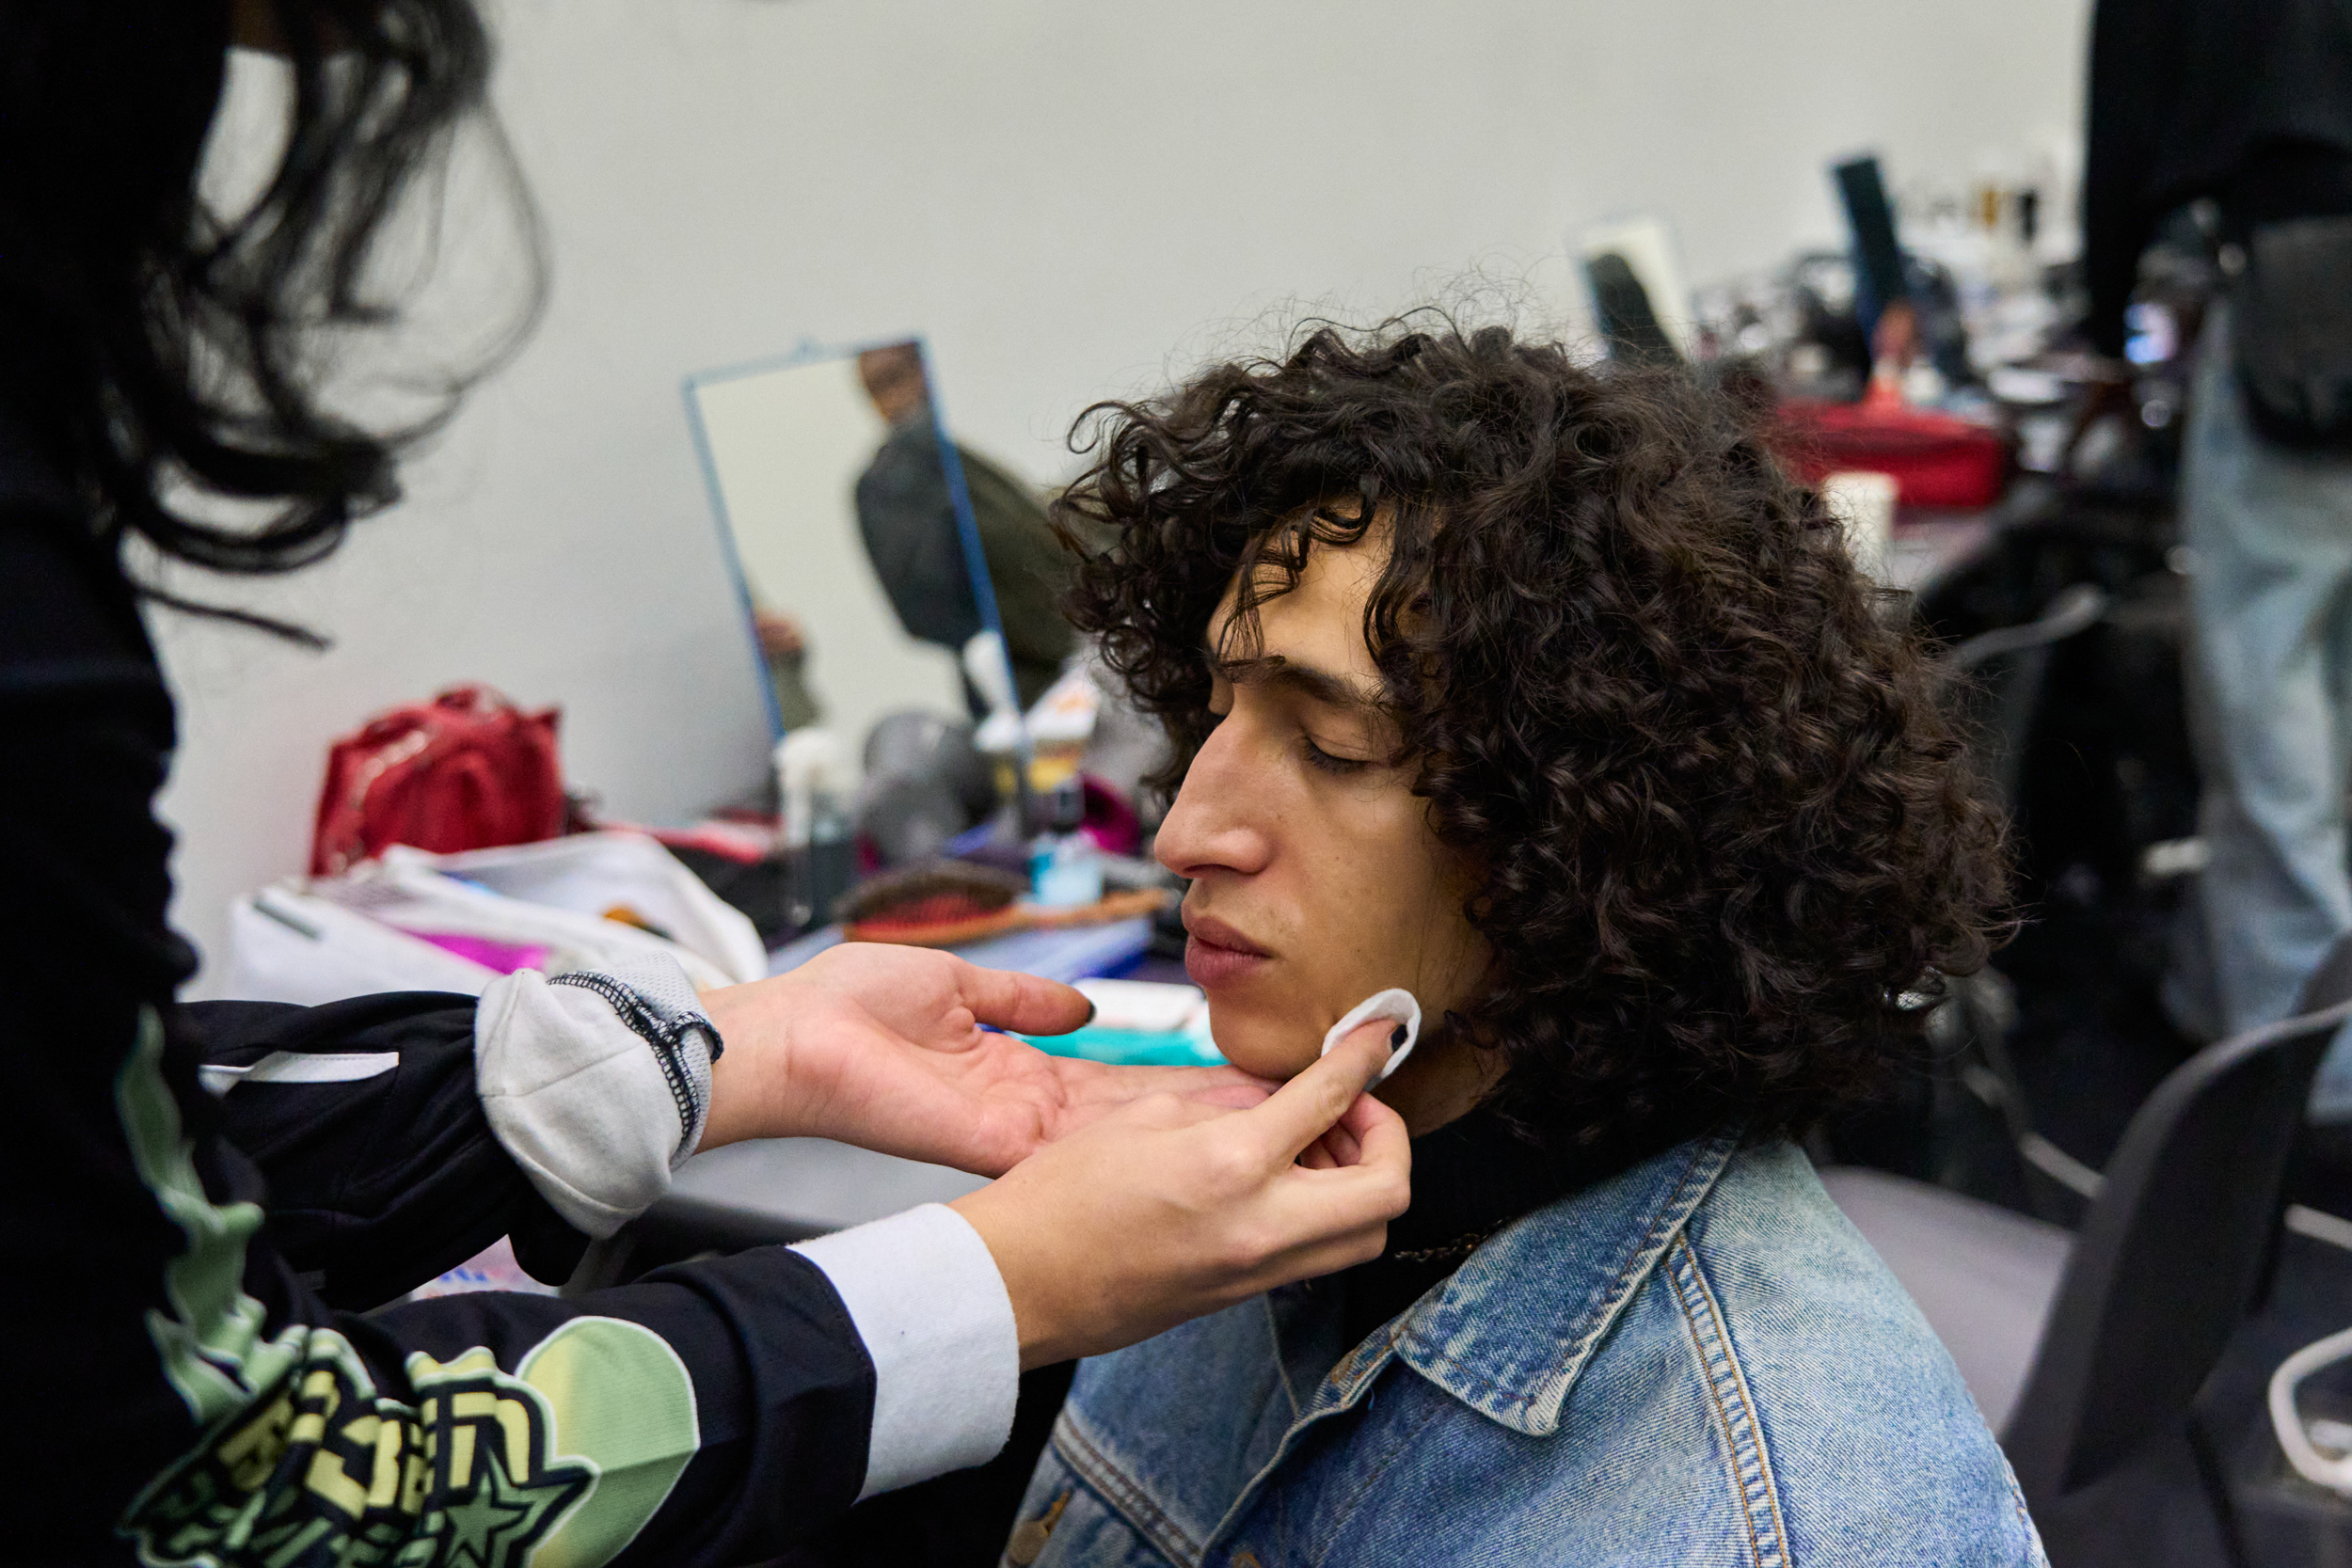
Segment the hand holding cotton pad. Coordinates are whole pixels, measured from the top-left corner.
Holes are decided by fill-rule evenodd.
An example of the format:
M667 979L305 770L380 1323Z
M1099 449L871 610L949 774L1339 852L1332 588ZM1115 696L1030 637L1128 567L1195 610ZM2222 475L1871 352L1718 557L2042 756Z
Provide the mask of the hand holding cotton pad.
M1327 1055L1346 1036L1368 1022L1381 1018L1403 1024L1406 1037L1373 1082L1381 1083L1401 1066L1416 1045L1422 1014L1418 1002L1411 992L1399 987L1379 991L1354 1007L1327 1032L1318 1056Z

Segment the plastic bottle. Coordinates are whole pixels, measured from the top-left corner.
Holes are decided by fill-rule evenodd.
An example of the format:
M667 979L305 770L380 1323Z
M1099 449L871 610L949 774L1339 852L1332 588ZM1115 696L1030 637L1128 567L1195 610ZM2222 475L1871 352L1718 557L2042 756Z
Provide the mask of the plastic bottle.
M1074 908L1097 902L1103 897L1104 877L1100 852L1092 838L1080 829L1084 806L1081 782L1074 775L1048 794L1043 803L1050 826L1031 842L1029 863L1033 902L1044 908Z
M833 905L851 885L856 870L850 803L854 790L846 751L835 733L818 726L791 731L776 747L775 757L783 806L783 836L786 860L785 894L787 927L797 933L830 921Z

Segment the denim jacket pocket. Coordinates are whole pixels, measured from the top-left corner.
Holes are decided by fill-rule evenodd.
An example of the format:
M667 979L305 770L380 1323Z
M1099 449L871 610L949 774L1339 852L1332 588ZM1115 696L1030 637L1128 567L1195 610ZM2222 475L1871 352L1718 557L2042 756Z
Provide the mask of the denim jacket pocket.
M1059 1449L1059 1431L1040 1462L1022 1502L999 1568L1191 1568L1198 1560L1197 1552L1175 1557L1160 1549L1071 1464Z

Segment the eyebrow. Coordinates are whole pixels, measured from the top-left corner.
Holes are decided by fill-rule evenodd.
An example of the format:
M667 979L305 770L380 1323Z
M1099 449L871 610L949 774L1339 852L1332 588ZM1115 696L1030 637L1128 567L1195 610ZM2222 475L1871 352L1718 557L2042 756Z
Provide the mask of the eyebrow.
M1379 707L1378 700L1355 681L1311 665L1299 663L1279 654L1231 661L1220 658L1213 652L1207 656L1211 673L1236 685L1270 686L1287 689L1318 704L1339 709L1368 710Z

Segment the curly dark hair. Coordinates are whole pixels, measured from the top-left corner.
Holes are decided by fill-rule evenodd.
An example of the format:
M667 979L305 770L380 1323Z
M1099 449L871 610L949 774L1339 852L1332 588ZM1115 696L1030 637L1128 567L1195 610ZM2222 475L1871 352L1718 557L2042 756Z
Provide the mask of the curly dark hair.
M1255 605L1293 585L1311 547L1356 541L1377 518L1392 529L1391 555L1370 595L1363 630L1436 834L1478 870L1465 912L1494 955L1486 989L1447 1025L1505 1058L1493 1103L1530 1136L1570 1148L1740 1120L1759 1133L1791 1129L1877 1091L1918 1048L1943 976L1979 969L2006 927L2003 823L1980 795L1927 648L1854 564L1819 495L1790 480L1740 407L1680 370L1582 365L1565 347L1411 316L1366 332L1316 326L1282 358L1217 363L1160 398L1089 408L1072 437L1091 464L1056 504L1065 540L1109 540L1080 571L1070 612L1174 745L1160 788L1179 781L1211 724L1204 632L1239 573L1236 623L1253 637Z

